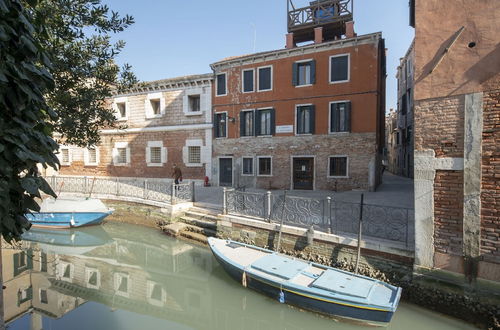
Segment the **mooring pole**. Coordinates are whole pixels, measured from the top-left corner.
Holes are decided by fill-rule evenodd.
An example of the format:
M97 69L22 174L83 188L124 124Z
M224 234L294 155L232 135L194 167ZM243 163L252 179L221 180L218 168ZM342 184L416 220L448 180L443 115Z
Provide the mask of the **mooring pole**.
M281 218L280 225L279 229L277 246L276 251L276 252L280 253L279 252L281 241L282 229L284 220L284 216L286 199L286 190L284 191L283 200L284 198L283 203Z
M364 194L361 194L360 208L359 217L359 223L358 240L357 255L355 267L355 273L358 273L358 269L361 251L361 246L362 228L363 208L363 206Z

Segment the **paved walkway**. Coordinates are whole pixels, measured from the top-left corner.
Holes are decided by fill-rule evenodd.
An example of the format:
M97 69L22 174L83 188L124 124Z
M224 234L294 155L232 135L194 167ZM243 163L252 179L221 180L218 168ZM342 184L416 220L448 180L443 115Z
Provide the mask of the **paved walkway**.
M364 203L369 204L399 207L414 209L414 199L413 180L386 172L383 177L383 182L375 192L355 191L338 192L321 190L312 191L296 190L288 191L287 194L295 196L314 198L325 198L329 195L336 200L355 203L359 202L361 193L364 193ZM196 187L195 189L195 206L206 207L217 209L221 209L222 205L223 187ZM246 189L247 192L265 192L265 189ZM283 194L283 190L272 190L272 194Z

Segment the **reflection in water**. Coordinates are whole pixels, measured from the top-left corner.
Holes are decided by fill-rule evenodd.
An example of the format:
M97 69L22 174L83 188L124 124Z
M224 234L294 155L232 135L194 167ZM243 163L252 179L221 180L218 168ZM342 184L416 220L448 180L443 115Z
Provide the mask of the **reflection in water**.
M20 249L2 248L3 264L5 319L11 329L160 329L282 329L367 329L362 327L334 321L278 303L264 296L244 288L239 283L233 282L217 263L208 250L166 237L158 231L124 224L108 223L102 226L53 233L47 232L30 234ZM394 329L422 327L422 312L400 306L389 328ZM426 317L429 321L427 329L456 329L461 327L457 322L436 318L434 314Z

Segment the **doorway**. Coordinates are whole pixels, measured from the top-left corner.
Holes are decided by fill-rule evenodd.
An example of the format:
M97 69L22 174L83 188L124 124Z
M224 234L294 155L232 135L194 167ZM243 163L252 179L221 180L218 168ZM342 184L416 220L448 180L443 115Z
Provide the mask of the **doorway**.
M292 175L293 179L293 189L308 190L314 190L314 157L301 157L299 158L293 158L293 171Z
M233 179L232 158L219 158L219 186L232 186L233 182Z

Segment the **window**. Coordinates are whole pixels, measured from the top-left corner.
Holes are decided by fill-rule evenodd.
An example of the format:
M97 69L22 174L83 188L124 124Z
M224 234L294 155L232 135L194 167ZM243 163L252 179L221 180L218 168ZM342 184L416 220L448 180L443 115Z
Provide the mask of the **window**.
M253 157L243 157L242 162L242 175L253 175L253 163L254 161Z
M227 119L226 121L227 115L226 113L216 113L214 116L214 120L215 136L216 138L225 137L226 137Z
M302 106L297 106L296 111L296 134L314 134L315 122L314 105L300 105Z
M121 164L125 164L126 162L126 157L127 151L126 153L126 148L117 148L117 163Z
M254 69L249 69L247 70L243 70L242 77L243 82L242 83L243 87L243 91L244 93L253 92L254 90Z
M189 95L188 97L189 107L189 111L192 112L199 112L200 110L200 95Z
M89 288L99 289L101 283L100 278L100 273L97 269L91 268L86 268L85 270L87 286Z
M407 95L408 94L404 93L401 99L401 113L402 115L406 115L407 111Z
M152 110L152 113L155 115L159 115L161 112L160 104L160 100L158 99L151 99L150 101L149 99Z
M255 134L255 135L259 136L268 135L273 135L275 131L275 114L274 109L270 108L271 109L261 109L256 111Z
M315 83L315 60L307 60L309 61L297 62L293 63L293 77L292 84L295 86L299 86L310 85Z
M348 162L346 156L334 156L329 158L329 177L347 177L347 166Z
M98 165L99 161L99 151L97 147L92 147L90 148L84 149L84 164L87 166L94 166Z
M163 305L166 300L166 292L164 288L159 284L155 282L151 281L147 281L147 295L148 303L149 303L156 306L163 306Z
M330 56L330 82L333 83L345 82L349 81L349 55L339 55L335 56Z
M120 273L115 273L114 276L114 288L116 293L122 296L124 296L128 297L129 291L129 276L128 274Z
M351 103L348 101L344 101L342 102L336 102L330 103L330 133L339 132L350 132L350 121Z
M252 110L248 111L242 111L240 114L240 136L253 136L254 134L254 112L255 111Z
M161 152L162 148L160 147L150 147L150 163L161 163Z
M201 147L199 146L188 146L188 163L196 164L200 164L201 162Z
M227 95L226 77L226 73L216 74L216 96L222 96Z
M265 91L272 90L272 67L270 66L266 66L268 67L264 67L258 68L258 91Z
M43 272L47 272L47 254L45 252L41 252L40 255L40 271Z
M116 104L118 111L119 117L117 118L125 118L127 113L126 112L126 103L124 102L119 102L121 103L116 103Z
M272 167L272 161L271 157L259 157L258 160L258 175L261 176L271 176L272 174L272 170L271 165Z
M60 149L60 153L59 158L61 165L71 165L71 152L69 148L67 147L61 147Z
M40 302L43 304L48 304L47 290L41 289L40 290Z

